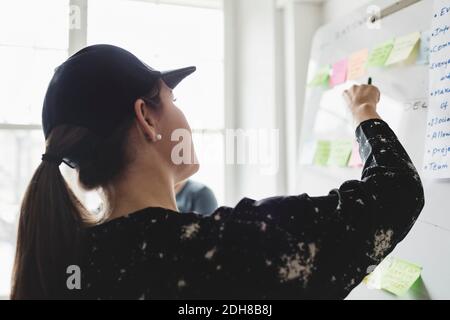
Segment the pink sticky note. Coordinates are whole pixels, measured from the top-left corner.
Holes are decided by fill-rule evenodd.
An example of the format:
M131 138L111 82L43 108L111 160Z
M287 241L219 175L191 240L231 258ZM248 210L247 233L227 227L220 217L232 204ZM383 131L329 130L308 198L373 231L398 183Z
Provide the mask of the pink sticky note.
M355 80L360 78L366 75L367 69L366 65L369 57L369 51L368 49L364 49L359 51L352 54L349 59L348 64L348 74L347 76L348 80Z
M349 167L355 168L359 168L363 166L363 164L359 151L359 146L358 142L355 141L353 147L353 149L351 157L349 163Z
M332 74L330 80L330 82L331 86L335 86L344 83L347 79L347 75L348 59L344 59L335 63L332 68Z

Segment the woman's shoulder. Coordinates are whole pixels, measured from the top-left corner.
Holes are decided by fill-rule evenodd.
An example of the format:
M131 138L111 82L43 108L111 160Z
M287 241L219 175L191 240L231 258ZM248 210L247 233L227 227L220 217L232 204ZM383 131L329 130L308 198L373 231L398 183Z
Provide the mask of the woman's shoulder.
M153 226L161 228L165 225L169 227L171 226L188 224L196 222L203 223L210 221L218 221L231 214L234 208L224 207L226 206L218 208L211 216L206 216L195 213L181 213L168 209L156 207L151 207L143 209L109 221L106 221L87 227L85 231L89 235L100 235L118 231L122 232L126 230L137 231L137 229L141 229L145 230L149 229Z

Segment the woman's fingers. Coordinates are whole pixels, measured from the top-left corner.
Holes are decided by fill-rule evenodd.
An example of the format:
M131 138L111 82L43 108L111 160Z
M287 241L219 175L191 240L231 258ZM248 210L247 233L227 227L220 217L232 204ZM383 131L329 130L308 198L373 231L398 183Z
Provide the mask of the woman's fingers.
M376 105L380 100L380 92L376 86L370 85L353 85L352 87L344 91L343 95L349 105L350 108L354 108L359 106L363 104L371 104Z
M356 122L359 123L367 119L380 118L376 111L378 102L380 101L381 94L377 87L370 85L353 85L352 87L344 91L343 96L346 101L351 112Z

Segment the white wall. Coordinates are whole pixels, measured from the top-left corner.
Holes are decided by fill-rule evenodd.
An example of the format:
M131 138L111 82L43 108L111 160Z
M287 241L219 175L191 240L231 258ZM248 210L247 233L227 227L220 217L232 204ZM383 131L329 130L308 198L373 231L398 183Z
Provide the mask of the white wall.
M284 1L280 4L284 11L285 35L285 97L286 101L285 112L286 144L286 154L285 154L287 177L286 175L287 194L293 194L299 192L296 187L298 159L298 148L303 116L305 92L307 81L307 75L313 36L323 22L323 4L321 0L290 0Z
M273 0L226 0L224 4L226 37L226 95L227 118L226 123L228 129L276 129L278 118L276 107L276 44L276 14ZM232 205L245 196L257 199L272 195L277 192L278 175L260 175L260 166L250 165L236 165L227 167L227 179L226 194L227 204Z
M298 137L303 105L308 63L313 35L322 22L322 1L274 0L226 0L224 3L226 39L226 80L226 127L246 129L278 129L280 137L278 172L274 175L266 175L261 172L261 166L248 165L228 166L226 174L226 205L233 205L244 196L259 199L271 196L289 194L295 191Z
M374 0L327 0L324 4L323 12L324 16L324 21L325 23L337 18L344 16L349 13L362 6L370 4Z
M315 31L323 24L347 14L360 6L367 5L371 0L224 0L226 40L226 80L226 127L230 129L236 128L247 129L280 129L280 159L278 175L269 176L260 173L260 167L250 165L228 166L226 170L226 205L233 205L244 196L256 199L277 195L298 193L296 189L298 149L303 111L304 97L312 41Z

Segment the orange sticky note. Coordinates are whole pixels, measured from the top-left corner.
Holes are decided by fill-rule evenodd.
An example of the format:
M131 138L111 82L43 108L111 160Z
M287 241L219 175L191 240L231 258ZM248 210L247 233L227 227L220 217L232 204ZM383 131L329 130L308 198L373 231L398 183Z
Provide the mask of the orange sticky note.
M332 74L330 79L330 83L333 87L334 86L344 83L346 81L347 77L348 59L344 59L335 63L332 68Z
M358 79L366 75L367 67L367 63L369 56L369 50L367 49L363 49L352 54L349 59L348 64L348 72L347 79L349 80L353 80Z

